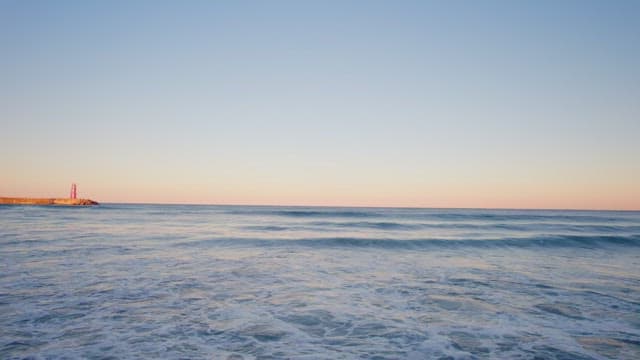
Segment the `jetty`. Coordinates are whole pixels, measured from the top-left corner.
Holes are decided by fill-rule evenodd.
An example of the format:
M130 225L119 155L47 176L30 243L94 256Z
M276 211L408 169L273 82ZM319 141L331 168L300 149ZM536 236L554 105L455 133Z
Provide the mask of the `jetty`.
M69 198L34 198L12 197L0 197L0 205L51 205L74 206L82 206L99 205L99 203L93 200L77 198L77 188L76 183L72 184Z
M26 198L4 197L0 197L0 204L17 205L62 205L77 206L98 205L99 203L95 201L88 199L55 198Z

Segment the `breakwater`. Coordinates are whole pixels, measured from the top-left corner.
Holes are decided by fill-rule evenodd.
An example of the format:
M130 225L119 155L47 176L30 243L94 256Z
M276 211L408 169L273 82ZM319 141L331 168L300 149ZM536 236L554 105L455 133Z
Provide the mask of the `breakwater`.
M27 198L5 197L0 197L0 204L19 205L58 205L77 206L81 206L98 205L98 202L88 199L57 198Z

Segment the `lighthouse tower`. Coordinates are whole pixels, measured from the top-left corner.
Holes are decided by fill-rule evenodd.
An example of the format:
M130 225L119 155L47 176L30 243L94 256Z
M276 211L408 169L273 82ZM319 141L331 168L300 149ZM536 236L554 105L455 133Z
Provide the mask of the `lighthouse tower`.
M74 183L71 184L70 197L72 199L76 199L77 197L77 185Z

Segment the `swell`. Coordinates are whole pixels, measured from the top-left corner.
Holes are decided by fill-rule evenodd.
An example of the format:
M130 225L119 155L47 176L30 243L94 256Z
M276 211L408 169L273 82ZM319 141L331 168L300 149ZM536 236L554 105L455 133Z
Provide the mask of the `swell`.
M435 229L458 230L485 230L532 231L541 232L545 231L553 233L566 232L596 233L601 234L640 233L640 226L634 225L616 225L582 224L544 223L450 223L428 223L406 222L380 221L349 221L345 222L329 221L311 221L299 224L271 225L257 226L253 225L249 226L243 226L242 229L253 231L277 231L296 230L308 226L326 228L322 230L333 229L368 229L391 230L401 230L410 231Z
M501 247L524 248L580 248L587 249L611 246L640 247L640 234L626 236L575 236L571 235L559 236L554 235L517 238L504 238L473 240L465 239L396 239L374 238L340 237L280 239L256 238L216 238L194 241L186 241L173 244L179 247L241 246L274 247L302 246L320 248L361 248L366 247L386 249L473 248L497 248Z
M352 218L359 218L379 216L380 214L374 212L362 211L336 210L338 211L312 210L274 210L271 209L267 210L234 210L228 211L229 214L236 215L259 216L275 216L284 217L307 218L337 217Z
M583 211L563 211L521 210L517 211L503 210L461 210L457 211L428 209L403 209L365 208L361 209L317 208L295 209L263 208L253 209L231 209L226 211L227 214L249 216L269 216L295 218L379 218L390 219L439 221L456 222L480 221L503 222L557 222L583 224L588 223L637 223L639 216L639 212L625 212L603 211L599 212Z

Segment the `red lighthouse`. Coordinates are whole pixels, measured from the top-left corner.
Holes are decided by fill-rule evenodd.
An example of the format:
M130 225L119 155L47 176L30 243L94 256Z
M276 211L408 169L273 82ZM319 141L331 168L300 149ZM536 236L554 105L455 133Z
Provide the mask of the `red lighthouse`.
M76 199L77 197L77 187L75 183L73 183L71 184L70 197L72 199Z

